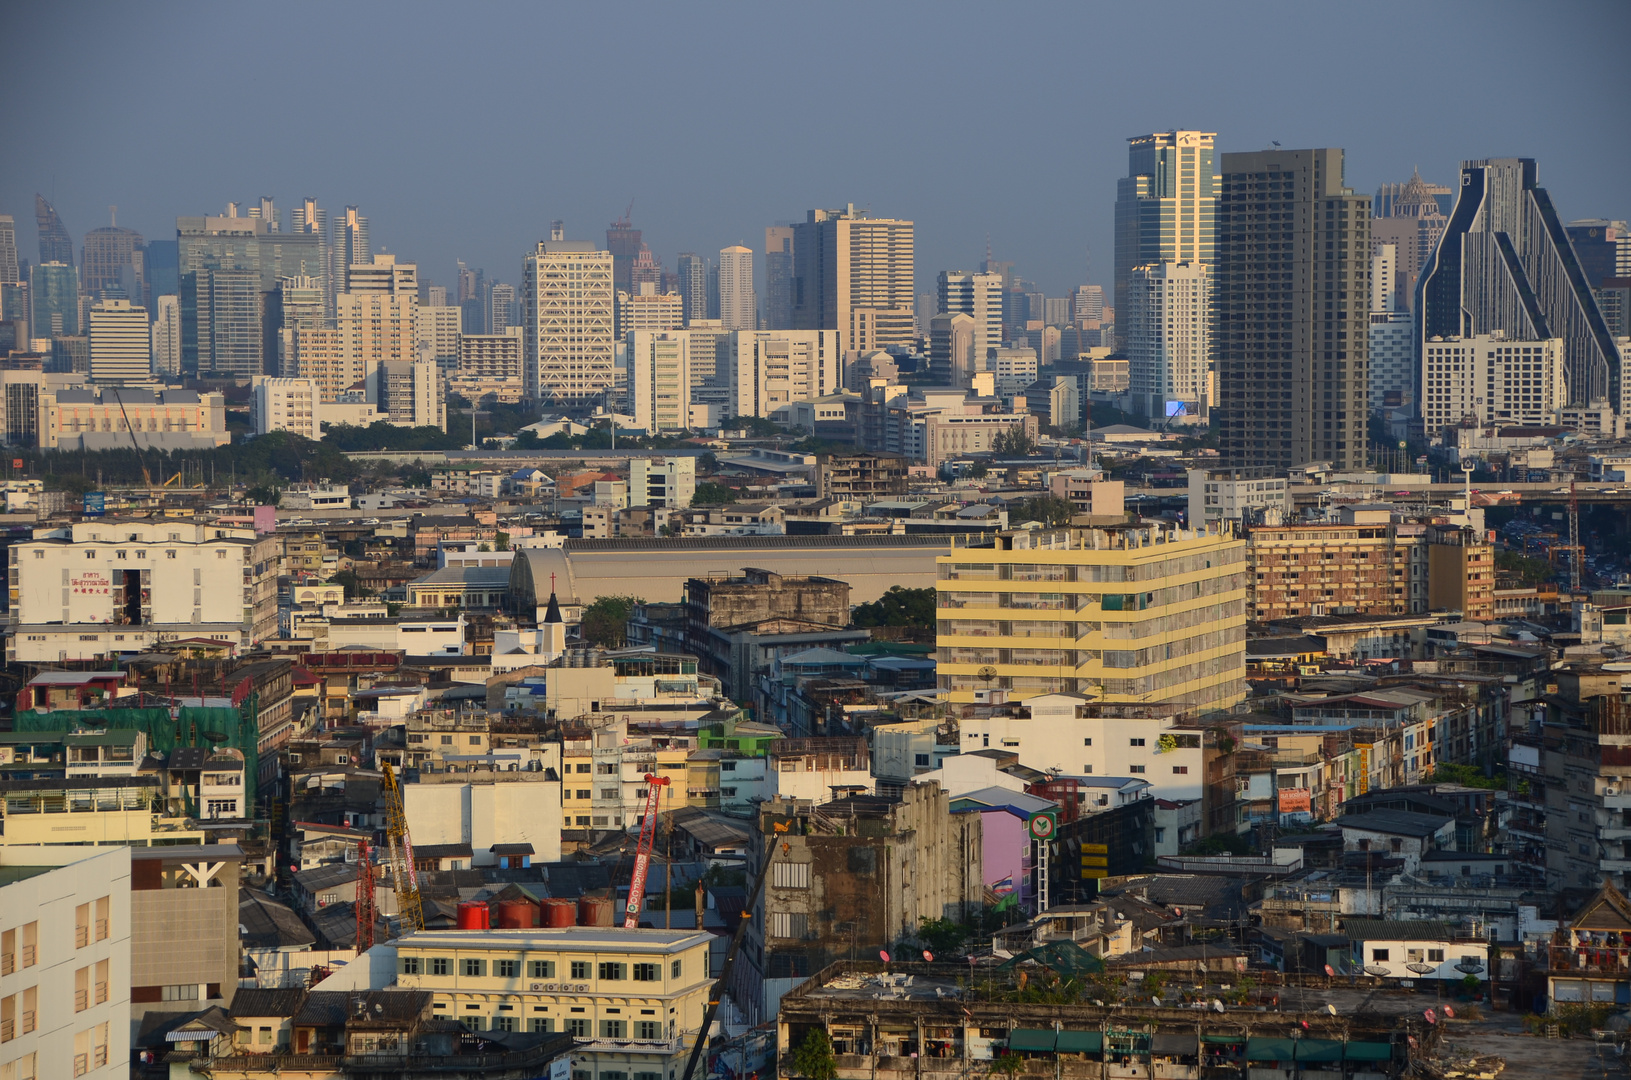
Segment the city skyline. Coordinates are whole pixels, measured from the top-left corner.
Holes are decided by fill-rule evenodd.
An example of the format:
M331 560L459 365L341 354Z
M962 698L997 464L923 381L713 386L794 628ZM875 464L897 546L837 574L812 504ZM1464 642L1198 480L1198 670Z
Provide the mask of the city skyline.
M206 46L248 25L249 14L228 9L110 9L90 32L55 8L10 8L0 19L8 40L72 40L87 74L13 130L0 172L0 211L19 220L18 251L33 262L38 250L30 206L37 191L53 203L78 248L118 205L118 224L155 239L171 236L176 217L210 214L272 194L285 217L308 194L332 214L354 204L371 219L371 244L417 262L428 280L453 288L456 259L502 282L519 281L522 259L560 218L570 239L597 241L633 198L632 223L665 267L682 251L712 252L736 242L762 252L761 230L819 207L850 204L917 223L916 290L930 289L939 270L976 266L989 234L995 254L1054 296L1084 282L1111 284L1115 180L1125 173L1126 138L1180 127L1216 131L1218 154L1291 146L1343 146L1356 192L1406 180L1415 167L1428 182L1451 183L1461 160L1517 155L1539 159L1562 218L1625 217L1614 179L1625 172L1631 148L1586 136L1585 124L1612 100L1612 65L1589 62L1627 16L1622 6L1582 3L1560 9L1520 42L1503 37L1490 5L1444 5L1437 10L1469 35L1462 48L1446 52L1430 36L1397 33L1406 6L1373 7L1318 52L1285 50L1270 7L1242 18L1194 5L1160 21L1175 72L1124 103L1113 91L1137 78L1137 50L1096 47L1094 65L1066 65L1072 43L1136 37L1155 28L1139 11L1038 6L1034 14L1055 31L1025 39L1031 61L999 66L1007 92L947 120L932 107L935 80L960 64L989 64L1015 32L978 8L938 21L916 6L870 13L868 39L769 10L734 16L688 50L676 14L642 7L632 20L593 10L502 9L518 32L497 37L452 23L436 36L393 27L365 5L324 16L375 45L325 79L294 83L269 55L214 56ZM539 37L566 42L618 39L624 60L653 74L636 85L608 84L597 107L543 108L523 122L524 139L497 139L500 110L457 108L457 100L531 92L526 66ZM679 56L698 63L704 90L727 76L711 59L735 58L731 80L784 82L783 92L747 96L740 104L761 154L713 158L690 148L696 134L643 111L636 96L677 69ZM280 87L280 116L330 117L330 104L382 74L435 70L435 77L404 79L402 116L362 124L242 125L232 94L192 96L198 69L171 61L203 57L202 72ZM141 69L148 114L191 115L214 152L173 158L141 125L105 125L89 102L113 98ZM1011 153L971 161L954 129L1018 115L1017 102L1032 101L1039 122L1004 121L1036 146L1044 165L1013 170ZM844 121L878 90L869 76L888 39L934 46L890 54L892 109L909 120L872 134ZM1282 90L1346 65L1371 77L1363 109L1331 111ZM1545 101L1516 84L1469 77L1520 59L1553 72ZM1217 94L1209 62L1233 51L1261 49L1277 63L1244 68L1229 93ZM45 77L44 55L20 55L12 65L20 85ZM755 52L744 45L805 34L813 47ZM569 73L585 76L596 49L563 48ZM1562 97L1579 103L1560 115L1547 103ZM427 132L449 132L441 150ZM654 149L666 167L645 167ZM818 56L832 65L818 81ZM1482 17L1457 19L1459 6Z

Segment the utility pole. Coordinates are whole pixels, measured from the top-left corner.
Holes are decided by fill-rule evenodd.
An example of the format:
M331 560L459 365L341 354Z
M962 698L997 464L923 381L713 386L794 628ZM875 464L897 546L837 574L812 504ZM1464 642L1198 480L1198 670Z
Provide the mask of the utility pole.
M1577 593L1581 586L1581 563L1583 559L1583 548L1580 540L1578 517L1579 507L1575 480L1571 479L1569 493L1569 522L1571 553L1571 591Z

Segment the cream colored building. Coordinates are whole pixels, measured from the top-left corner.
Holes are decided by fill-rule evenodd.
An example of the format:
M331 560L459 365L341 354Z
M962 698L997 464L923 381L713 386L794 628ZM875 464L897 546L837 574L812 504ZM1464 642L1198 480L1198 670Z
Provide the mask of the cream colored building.
M626 341L628 333L636 330L651 331L681 330L684 326L682 297L678 292L658 293L655 283L641 282L635 286L636 292L618 291L616 301L615 335L618 342Z
M1432 338L1422 344L1422 412L1428 436L1437 437L1443 429L1470 420L1478 425L1547 425L1557 423L1559 410L1568 403L1569 392L1565 382L1564 340L1519 341L1484 334L1463 338Z
M1227 528L1130 527L1109 529L1066 529L998 534L993 546L973 547L954 540L951 553L937 558L939 687L955 702L986 700L998 692L1011 701L1065 691L1107 703L1179 704L1198 710L1226 708L1245 698L1246 544Z
M150 347L153 368L159 374L165 376L179 376L181 369L181 343L182 329L178 296L165 294L156 298L156 316L151 329Z
M723 327L727 332L757 329L757 308L754 287L753 250L745 246L735 245L719 250L719 313Z
M581 400L597 397L613 387L615 378L613 255L588 242L568 242L556 231L552 240L539 242L535 251L524 258L522 292L524 343L522 381L524 399L535 402L558 399Z
M331 402L354 387L362 387L373 400L372 385L380 365L389 362L410 362L417 358L417 299L415 294L382 292L338 293L334 329L296 331L295 337L300 377L317 381L324 402Z
M797 330L793 331L738 331L727 335L724 353L728 357L729 401L730 416L768 417L793 401L806 400L830 394L842 387L842 339L837 330Z
M412 427L434 427L447 431L445 391L441 369L433 358L407 361L386 361L377 370L377 406L386 421L394 425Z
M1184 415L1205 417L1210 409L1210 283L1208 267L1200 262L1160 262L1133 267L1129 277L1127 311L1118 313L1118 333L1126 343L1133 411L1156 422L1166 422L1181 405Z
M682 431L688 429L691 399L690 332L683 330L635 330L628 333L625 357L628 373L630 403L636 426L652 433L663 431Z
M35 396L38 446L53 449L128 449L133 441L144 448L171 449L199 449L225 445L232 440L226 428L224 397L221 393L165 388L63 386L47 378L39 382Z
M851 205L841 210L809 210L806 222L794 225L793 326L799 330L836 330L842 334L842 349L847 353L864 353L894 345L910 345L916 337L914 278L914 225L910 220L875 218Z
M417 332L418 358L434 360L448 370L458 366L462 351L462 309L455 306L435 306L419 305L417 309Z
M89 332L90 374L95 381L142 383L152 379L152 338L146 310L124 299L105 299L91 307L88 318Z
M433 993L432 1014L477 1030L569 1033L578 1040L572 1063L592 1076L606 1077L610 1072L675 1076L700 1028L711 982L708 970L709 934L690 930L624 929L620 926L415 932L396 940L396 987ZM624 913L613 911L619 924Z
M257 435L277 431L288 431L313 441L320 440L321 393L316 382L308 379L255 376L251 381L252 431Z

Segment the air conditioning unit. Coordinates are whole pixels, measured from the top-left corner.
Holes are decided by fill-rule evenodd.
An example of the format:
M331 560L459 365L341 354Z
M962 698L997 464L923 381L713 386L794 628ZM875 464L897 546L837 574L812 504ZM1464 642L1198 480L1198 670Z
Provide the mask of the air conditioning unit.
M1621 790L1620 785L1616 784L1611 784L1606 786L1605 790L1605 794L1612 796L1616 796L1620 794Z

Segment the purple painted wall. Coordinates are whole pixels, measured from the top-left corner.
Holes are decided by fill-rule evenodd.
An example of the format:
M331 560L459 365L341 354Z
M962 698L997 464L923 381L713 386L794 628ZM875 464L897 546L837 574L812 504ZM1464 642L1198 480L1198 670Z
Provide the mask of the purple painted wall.
M995 888L1006 878L1010 878L1016 891L1020 893L1020 903L1025 906L1029 899L1029 842L1024 821L1005 811L992 810L982 813L983 848L982 853L984 882L989 887Z

